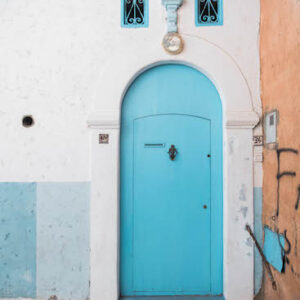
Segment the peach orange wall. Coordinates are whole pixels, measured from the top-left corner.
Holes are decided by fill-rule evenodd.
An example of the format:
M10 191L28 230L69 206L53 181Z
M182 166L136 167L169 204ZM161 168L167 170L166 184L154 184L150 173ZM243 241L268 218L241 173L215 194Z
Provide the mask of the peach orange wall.
M286 229L287 240L285 244L285 250L291 250L285 255L286 263L285 272L280 272L271 267L278 290L273 289L268 275L265 270L263 289L263 299L268 300L300 300L300 203L298 209L294 208L298 198L298 188L300 184L300 0L261 0L261 38L260 42L261 60L261 91L264 113L276 109L279 116L277 145L273 148L265 146L263 168L264 172L263 191L263 224L267 225L275 232L284 233ZM278 166L277 151L284 148L299 151L299 154L290 151L280 154L280 167L279 172L295 172L296 176L286 175L277 180ZM278 195L279 197L279 213L276 217ZM280 181L279 194L278 190L278 181ZM291 247L289 248L288 241Z

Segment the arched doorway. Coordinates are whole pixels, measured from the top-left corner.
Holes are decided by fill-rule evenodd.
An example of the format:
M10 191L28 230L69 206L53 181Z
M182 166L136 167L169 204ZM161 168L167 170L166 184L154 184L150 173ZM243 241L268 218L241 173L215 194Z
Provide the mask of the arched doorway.
M222 123L222 107L220 97L215 87L207 77L195 69L179 64L166 64L150 69L143 73L132 83L124 97L122 108L121 139L121 212L120 233L121 237L120 262L120 280L121 296L156 295L214 295L223 293L223 248L222 235L223 221Z

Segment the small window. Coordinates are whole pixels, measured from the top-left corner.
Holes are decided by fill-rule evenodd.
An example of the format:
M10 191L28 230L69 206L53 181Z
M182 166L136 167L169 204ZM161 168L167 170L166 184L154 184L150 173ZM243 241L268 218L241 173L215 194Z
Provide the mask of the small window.
M223 25L223 12L222 1L224 0L196 0L196 25L199 26L206 26Z
M134 28L147 27L148 27L148 1L150 0L121 0L122 8L121 23L122 27Z

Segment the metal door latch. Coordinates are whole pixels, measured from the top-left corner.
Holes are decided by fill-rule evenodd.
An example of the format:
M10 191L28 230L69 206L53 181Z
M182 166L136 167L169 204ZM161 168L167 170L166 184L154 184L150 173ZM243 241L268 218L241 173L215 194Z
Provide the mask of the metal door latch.
M174 161L176 156L178 153L178 152L174 145L171 145L171 146L168 152L169 156L172 161Z

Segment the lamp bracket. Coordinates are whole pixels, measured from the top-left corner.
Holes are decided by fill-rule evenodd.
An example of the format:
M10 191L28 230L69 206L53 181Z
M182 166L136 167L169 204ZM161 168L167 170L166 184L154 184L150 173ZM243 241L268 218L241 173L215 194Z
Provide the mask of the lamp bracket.
M168 33L173 32L177 32L178 30L177 22L178 18L178 14L177 13L180 6L182 5L183 1L184 0L162 0L162 5L166 8L167 16L166 18L167 22L167 29Z

